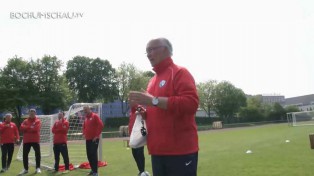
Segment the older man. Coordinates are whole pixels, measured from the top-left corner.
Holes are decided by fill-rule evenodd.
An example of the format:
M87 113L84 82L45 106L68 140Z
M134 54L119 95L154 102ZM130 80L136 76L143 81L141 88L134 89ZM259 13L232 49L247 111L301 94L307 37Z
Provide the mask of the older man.
M197 176L198 150L198 141L197 128L195 120L195 114L198 107L199 101L194 78L186 68L176 65L171 58L173 51L171 43L166 38L157 38L149 41L146 47L147 56L156 74L150 81L145 92L131 91L129 95L129 100L132 105L136 104L145 106L146 110L142 116L146 116L147 132L148 130L147 141L148 150L151 155L153 174L155 176Z
M52 128L52 133L54 134L53 143L53 147L55 162L54 168L57 173L59 170L60 152L62 156L64 161L65 167L65 171L61 173L65 174L68 173L69 173L69 158L67 144L67 135L69 128L69 123L64 117L64 112L59 112L58 115L58 119L54 124Z
M28 155L32 146L35 152L36 169L35 173L41 173L40 164L41 159L40 146L40 134L41 122L39 118L37 118L35 109L30 109L29 112L29 117L23 121L23 122L20 127L20 129L23 134L23 162L24 168L25 169L20 172L20 176L28 173L29 166L28 159Z
M97 114L93 112L89 106L84 106L83 109L85 114L85 118L83 126L83 136L85 137L86 141L86 148L87 156L91 169L90 173L88 175L98 176L98 154L97 156L99 141L99 137L101 137L101 133L104 126L103 122Z
M0 124L1 141L2 161L2 169L0 172L4 172L8 170L10 166L12 159L12 158L14 151L14 143L16 142L18 143L20 138L18 129L15 123L13 122L11 122L12 116L13 115L9 113L5 115L5 119L3 123Z

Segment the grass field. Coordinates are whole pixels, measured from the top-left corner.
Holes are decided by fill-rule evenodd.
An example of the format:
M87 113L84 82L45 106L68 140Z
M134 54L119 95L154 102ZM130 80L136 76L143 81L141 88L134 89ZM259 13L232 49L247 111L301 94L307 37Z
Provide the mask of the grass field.
M314 176L314 150L310 150L309 138L309 134L314 132L314 126L294 127L290 127L286 124L272 124L268 125L240 128L236 128L217 130L203 131L199 133L199 139L200 149L199 154L198 175L201 176ZM104 139L103 150L104 160L108 162L108 166L99 168L99 172L101 176L135 176L137 172L136 166L131 153L123 144L122 140L112 139ZM22 169L22 162L16 160L17 148L10 170L2 175L17 175ZM66 175L77 176L86 175L90 170L77 169ZM146 152L146 168L151 174L151 168L150 157ZM30 171L28 175L34 175L35 168L31 166ZM44 170L41 175L55 175ZM252 154L246 154L246 150L251 150ZM285 141L290 139L290 143Z

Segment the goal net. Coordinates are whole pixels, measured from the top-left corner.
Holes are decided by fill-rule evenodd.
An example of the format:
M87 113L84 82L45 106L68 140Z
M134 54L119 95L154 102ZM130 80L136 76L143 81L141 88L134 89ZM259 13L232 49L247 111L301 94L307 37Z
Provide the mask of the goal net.
M85 119L83 109L84 106L89 106L93 112L98 114L102 120L102 103L77 103L72 105L66 113L65 117L69 122L69 128L67 136L68 138L67 146L68 146L69 157L70 163L72 163L74 167L78 167L81 164L87 161L85 140L82 135L82 131L83 123ZM37 116L41 121L40 139L41 159L41 166L52 169L54 165L53 140L53 135L51 131L53 125L58 118L57 114L52 115L39 115ZM102 162L102 135L99 139L98 156L98 160ZM29 154L29 165L35 165L35 154L32 148ZM23 145L21 144L17 155L17 159L22 161L23 151ZM60 156L60 164L64 164L62 156Z
M314 111L303 111L299 112L295 112L287 113L287 120L289 125L292 126L301 126L310 125L314 125Z

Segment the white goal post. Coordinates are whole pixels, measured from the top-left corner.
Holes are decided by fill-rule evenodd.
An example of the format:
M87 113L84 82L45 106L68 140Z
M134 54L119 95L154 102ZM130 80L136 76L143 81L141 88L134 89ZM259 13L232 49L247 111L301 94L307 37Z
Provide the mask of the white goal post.
M93 112L98 114L102 120L102 103L77 103L72 105L66 113L65 117L69 122L68 141L67 145L68 147L69 157L70 163L72 163L74 167L78 167L82 162L88 162L86 154L86 149L85 140L82 135L82 128L85 116L84 117L83 106L89 106ZM40 141L41 157L41 166L47 168L52 169L54 165L53 140L53 135L51 129L54 123L57 119L59 115L56 114L52 115L39 115L37 116L41 121ZM102 162L102 135L99 139L98 156L98 160ZM29 165L35 165L35 154L32 148L29 154ZM17 155L17 159L22 161L23 149L23 145L21 144ZM60 164L64 164L62 156L60 156Z
M299 126L314 125L314 111L302 111L300 112L293 112L287 113L287 119L288 125L293 126Z

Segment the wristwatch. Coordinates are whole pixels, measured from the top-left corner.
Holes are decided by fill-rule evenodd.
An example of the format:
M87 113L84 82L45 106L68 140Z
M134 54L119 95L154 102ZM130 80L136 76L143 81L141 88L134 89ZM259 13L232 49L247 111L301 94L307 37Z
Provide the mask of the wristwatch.
M158 97L153 97L152 102L153 105L156 106L158 105L159 101Z

